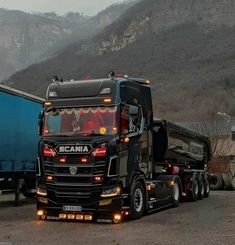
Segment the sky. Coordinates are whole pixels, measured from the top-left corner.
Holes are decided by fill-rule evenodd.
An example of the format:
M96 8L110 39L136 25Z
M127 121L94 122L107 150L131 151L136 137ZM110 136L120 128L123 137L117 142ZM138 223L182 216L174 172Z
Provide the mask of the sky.
M13 9L21 10L27 12L55 12L60 15L62 15L67 12L78 12L83 13L86 15L94 15L108 6L114 3L117 3L124 2L124 0L0 0L0 8Z

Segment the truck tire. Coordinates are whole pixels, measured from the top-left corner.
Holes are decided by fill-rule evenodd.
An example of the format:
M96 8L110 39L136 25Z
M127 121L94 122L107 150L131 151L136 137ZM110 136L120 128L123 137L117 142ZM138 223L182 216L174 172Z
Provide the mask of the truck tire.
M23 184L22 187L22 194L27 198L34 199L36 195L36 193L30 192L29 192L26 184Z
M140 181L136 181L131 189L131 193L130 194L131 198L130 203L130 219L137 219L141 217L142 217L143 214L145 209L145 191L143 186L141 182Z
M199 176L199 194L198 199L201 200L204 198L206 189L206 183L205 178L203 173L200 173Z
M210 193L210 185L208 177L208 175L206 175L205 178L205 190L204 197L207 198L209 197Z
M222 176L224 184L224 189L227 190L232 190L233 188L231 183L229 174L222 174Z
M191 190L189 194L189 197L191 201L195 201L198 200L199 194L200 185L199 184L199 178L197 173L194 173L192 177L192 186Z
M178 180L176 180L174 184L173 191L173 207L178 207L179 205L180 199L180 195L181 191L180 190L180 184Z
M216 175L211 175L209 180L210 184L210 189L213 190L218 190L223 189L223 186L224 184L222 176Z

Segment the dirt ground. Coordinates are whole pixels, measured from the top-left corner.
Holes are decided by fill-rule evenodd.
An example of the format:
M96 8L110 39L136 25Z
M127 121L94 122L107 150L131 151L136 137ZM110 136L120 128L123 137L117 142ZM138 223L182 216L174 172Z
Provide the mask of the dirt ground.
M125 244L134 244L179 245L187 244L208 245L213 244L224 245L235 244L235 191L217 191L211 193L210 197L201 201L183 203L177 208L171 208L156 212L134 221L128 221L118 225L94 223L59 222L57 221L39 221L36 215L35 205L33 200L23 199L22 206L18 207L13 207L13 195L0 195L0 245L37 244L61 244L65 245L70 244L93 244L97 245L102 244L120 245Z

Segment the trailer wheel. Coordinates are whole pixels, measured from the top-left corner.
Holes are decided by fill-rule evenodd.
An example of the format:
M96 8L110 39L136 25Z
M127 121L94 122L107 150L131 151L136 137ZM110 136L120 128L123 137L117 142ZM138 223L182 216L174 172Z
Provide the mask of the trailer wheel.
M199 195L198 199L201 200L204 198L206 189L206 182L203 174L200 174L199 177L199 185L200 189L199 191Z
M132 187L131 200L130 207L131 211L130 218L132 219L136 219L140 218L143 214L145 209L145 193L144 188L141 182L137 181L136 183L135 181L133 188Z
M178 180L176 180L173 187L173 205L174 207L178 207L179 206L180 198L180 185Z
M194 173L192 180L192 187L190 193L190 200L192 201L196 201L198 199L199 195L200 188L199 184L199 180L198 175L197 173Z
M217 175L213 175L211 176L210 177L210 189L213 190L218 190L222 189L224 184L222 176Z

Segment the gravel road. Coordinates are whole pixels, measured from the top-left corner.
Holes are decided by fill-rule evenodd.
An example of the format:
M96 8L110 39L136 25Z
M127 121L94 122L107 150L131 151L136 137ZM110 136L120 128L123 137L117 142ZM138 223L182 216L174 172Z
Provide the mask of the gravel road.
M139 244L143 245L152 244L161 245L165 244L169 245L194 244L201 245L205 244L208 245L213 244L224 245L235 244L235 191L231 192L223 191L216 191L211 193L210 197L201 201L183 203L177 208L169 208L146 216L138 220L125 222L117 225L105 224L66 222L39 221L36 216L35 203L31 200L23 199L22 206L18 207L13 207L13 195L0 195L0 245L37 244L54 244L58 245L77 244L93 244L97 245L102 244L120 245Z

